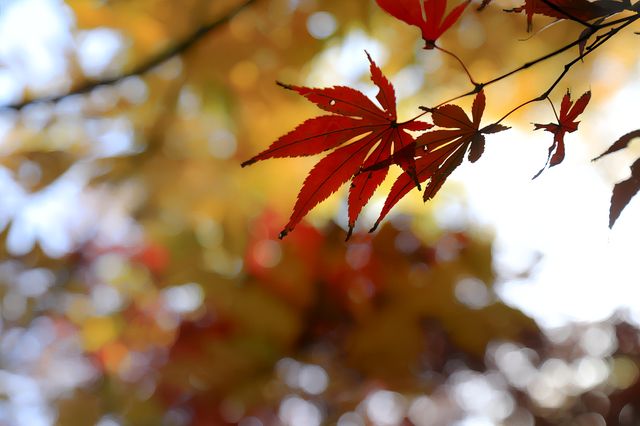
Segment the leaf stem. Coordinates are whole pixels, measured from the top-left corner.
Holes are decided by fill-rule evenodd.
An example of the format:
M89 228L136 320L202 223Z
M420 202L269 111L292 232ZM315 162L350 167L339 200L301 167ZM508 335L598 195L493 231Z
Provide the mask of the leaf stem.
M461 66L465 72L470 82L474 87L478 85L478 84L472 77L470 72L462 60L454 53L448 50L436 45L435 48L443 53L444 53L450 56L456 60Z

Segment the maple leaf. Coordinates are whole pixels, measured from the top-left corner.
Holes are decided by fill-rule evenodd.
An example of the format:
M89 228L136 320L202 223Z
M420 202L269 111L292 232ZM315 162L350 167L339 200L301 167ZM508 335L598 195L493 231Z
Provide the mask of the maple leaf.
M610 209L609 228L612 228L622 211L636 194L637 194L640 189L640 159L637 159L631 166L631 176L627 180L617 183L614 187L612 194Z
M524 11L527 17L527 31L531 32L533 15L539 14L560 19L573 19L585 22L598 18L619 12L624 9L624 5L620 2L608 0L591 1L587 0L525 0L524 4L516 8L506 10L504 11L518 13Z
M447 0L423 0L423 5L420 4L420 0L376 0L377 4L388 13L396 18L421 29L422 37L425 42L425 49L434 49L436 40L456 22L470 2L470 0L465 1L457 6L445 17L447 5ZM425 14L423 19L422 7L424 7Z
M609 228L613 226L624 209L633 197L637 194L640 189L640 158L631 165L631 174L630 178L615 185L613 190L610 207ZM605 156L623 149L627 148L630 143L633 139L640 138L640 128L622 136L611 145L607 150L591 161L595 161Z
M627 148L631 141L636 138L640 138L640 129L637 129L626 134L622 136L611 145L607 150L597 157L591 161L595 161L605 156L623 149Z
M552 167L562 162L565 155L564 137L566 133L571 133L576 131L578 127L579 121L575 121L578 115L582 113L586 107L590 99L591 95L590 91L585 92L574 104L571 100L570 93L568 89L563 98L558 119L558 123L538 124L534 124L534 130L543 129L554 134L554 141L549 149L547 161L544 166L532 179L536 178L548 167Z
M337 86L326 88L309 88L278 83L283 87L295 91L331 114L309 119L271 144L267 149L242 164L243 167L261 160L272 158L314 155L333 149L313 167L305 180L299 193L289 221L280 234L280 238L286 236L307 213L341 187L347 181L352 180L348 199L349 227L348 238L362 209L385 178L391 163L385 168L359 173L362 169L386 160L399 151L403 153L394 155L392 163L398 164L414 183L418 185L414 156L415 138L407 131L420 131L430 129L431 124L414 119L401 123L397 123L396 101L394 88L368 54L371 78L378 90L376 98L381 108L361 92L347 86Z
M460 106L451 104L447 104L433 109L425 109L431 113L435 125L445 129L439 129L424 133L416 138L416 157L415 162L418 182L428 182L424 189L423 198L425 202L434 197L449 176L462 162L467 151L469 161L474 162L478 160L484 151L485 134L496 133L509 128L496 123L480 128L480 123L485 107L485 98L484 91L479 91L475 98L472 107L472 118L470 119ZM401 174L393 185L376 222L371 231L374 231L395 204L399 201L414 187L413 183L406 174ZM392 159L388 159L379 166L386 167Z

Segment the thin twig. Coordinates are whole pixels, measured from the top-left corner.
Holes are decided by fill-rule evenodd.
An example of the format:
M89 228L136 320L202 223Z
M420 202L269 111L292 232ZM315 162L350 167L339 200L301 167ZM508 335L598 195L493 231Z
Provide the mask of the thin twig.
M227 12L226 14L212 22L201 26L183 39L170 46L166 49L158 53L129 71L118 75L97 80L87 81L77 86L71 90L60 94L29 99L24 100L18 103L8 105L0 106L0 110L4 109L13 110L20 110L29 105L46 102L56 103L65 98L75 95L88 93L99 86L115 84L129 77L144 74L175 56L185 52L191 48L199 41L212 31L220 27L225 24L247 7L256 2L258 0L246 0L241 4Z
M435 48L443 53L444 53L454 58L461 66L465 72L472 85L477 86L476 82L471 75L470 72L462 60L454 53L441 47L436 45Z
M590 48L598 47L601 44L600 41L607 40L621 29L627 26L640 18L640 12L638 14L618 19L614 21L594 26L595 30L581 35L577 40L571 42L566 45L533 60L525 63L505 73L483 83L476 83L473 89L454 97L440 103L432 108L436 108L443 105L477 93L486 86L496 83L511 76L523 70L531 67L558 55L572 48L589 39L597 30L612 26L618 23L624 23L619 27L613 28L609 33L602 35L603 39L595 42ZM530 102L527 101L523 106ZM582 55L578 58L581 58L585 55Z
M510 115L521 108L531 103L547 99L549 95L574 65L588 55L604 44L621 30L640 18L640 14L632 16L625 22L621 25L612 29L600 39L592 45L590 49L585 51L566 64L564 66L562 71L547 89L547 90L537 97L529 100L519 105L511 110L497 121L495 124L499 123L505 119Z

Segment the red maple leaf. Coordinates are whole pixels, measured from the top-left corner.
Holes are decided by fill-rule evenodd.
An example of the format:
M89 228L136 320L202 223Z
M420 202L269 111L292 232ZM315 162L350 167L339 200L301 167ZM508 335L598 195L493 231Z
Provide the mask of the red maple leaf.
M543 129L554 134L554 141L549 149L547 162L543 168L535 175L533 179L537 178L547 167L552 167L562 162L565 155L564 137L566 133L571 133L576 131L578 127L579 121L575 121L578 116L584 111L591 97L591 92L587 91L574 104L571 100L570 92L568 90L563 98L558 119L558 123L540 124L534 124L534 130Z
M303 184L288 223L280 234L281 239L312 209L342 186L347 181L352 180L349 196L349 235L361 210L387 175L389 166L364 173L358 173L363 169L386 160L399 151L404 153L394 155L392 163L399 164L414 183L418 186L414 157L415 139L408 131L421 131L430 128L430 124L413 119L402 123L397 123L395 91L393 87L367 53L370 64L371 79L379 89L376 97L382 108L378 106L361 92L349 87L311 88L279 84L304 96L309 100L332 114L309 119L271 144L269 148L243 163L243 167L260 160L281 157L308 156L334 149L313 167Z
M444 128L427 132L416 138L416 157L415 161L418 181L423 182L428 181L423 194L423 200L426 201L434 197L450 174L461 164L467 151L469 161L474 162L478 160L484 151L485 134L495 133L509 128L496 123L480 128L480 123L485 107L485 95L481 90L476 96L473 103L471 120L460 106L449 104L428 110L432 115L434 124L439 127ZM391 189L380 214L372 230L373 231L396 203L400 200L416 185L403 173L395 182Z
M466 1L457 6L445 17L447 5L447 0L424 0L422 6L419 0L376 0L379 6L389 14L411 25L419 27L422 32L422 37L425 42L425 49L434 49L436 40L456 22L470 2L469 0ZM422 8L424 6L424 18Z

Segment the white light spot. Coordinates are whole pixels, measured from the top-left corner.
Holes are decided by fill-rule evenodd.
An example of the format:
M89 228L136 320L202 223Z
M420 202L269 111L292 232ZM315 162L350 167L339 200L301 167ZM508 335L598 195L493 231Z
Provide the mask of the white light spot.
M616 337L612 329L594 325L589 327L581 337L580 341L580 345L588 355L595 357L604 357L610 355L617 347L617 342Z
M79 63L85 75L92 77L97 77L104 73L112 62L114 58L121 48L123 40L121 35L116 31L106 28L97 28L91 30L82 32L78 38L78 42L77 51Z
M364 31L357 29L349 32L343 39L341 44L327 48L314 60L310 73L305 81L306 85L318 87L339 84L348 85L363 91L368 95L375 95L377 89L372 85L364 84L360 81L361 77L369 72L369 66L363 51L367 51L379 66L383 66L388 54L384 47L376 40L369 37Z
M164 290L164 298L167 308L177 313L187 313L195 310L203 303L204 295L201 286L195 283L190 283L172 287L170 287Z
M189 85L185 85L181 90L179 95L178 102L178 106L180 114L188 116L192 116L196 114L200 109L202 105L202 100L200 95Z
M7 65L17 80L17 85L28 84L35 92L52 93L68 87L69 82L67 64L67 54L73 43L69 29L73 18L69 8L63 6L62 1L36 0L23 0L12 2L10 7L5 7L6 1L0 1L0 62Z
M417 94L422 89L424 82L424 69L419 65L412 65L404 68L392 77L392 81L395 88L397 100L400 100Z
M456 298L463 304L473 309L481 309L487 306L491 303L491 296L485 284L480 280L476 278L464 278L457 283L454 290Z
M375 392L368 397L366 403L366 412L369 418L375 423L381 425L394 425L399 424L405 414L406 402L403 396L395 392L381 390Z
M317 406L297 396L287 396L282 402L279 409L279 417L283 424L290 426L319 426L322 421L322 416L320 411Z
M128 119L121 118L116 119L102 120L99 127L94 129L99 132L95 137L98 143L94 147L94 154L99 157L111 157L130 153L133 149L134 141L134 132L132 124Z
M424 74L434 74L442 67L443 61L442 57L442 53L436 50L430 50L426 55L424 54L421 55L421 64L418 66L422 67ZM421 52L424 42L420 42L420 46Z
M495 357L495 361L498 367L512 385L518 388L524 388L533 380L537 372L531 361L524 350L520 350L515 346L511 344L504 344L496 349Z
M571 369L566 362L560 359L553 358L546 360L540 368L540 374L546 383L557 388L563 388L570 384L573 374Z
M325 39L331 36L337 30L337 24L333 15L327 12L316 12L309 16L307 23L307 29L312 36L317 39Z
M220 159L229 159L236 153L237 143L235 135L226 129L219 129L210 134L208 145L210 154Z
M491 418L497 420L502 420L510 415L513 411L515 404L512 397L500 387L504 385L500 381L490 380L491 376L487 376L469 371L460 371L453 374L450 379L454 383L452 387L452 391L454 398L458 405L466 411L475 416L486 418Z
M97 276L108 283L114 281L122 274L125 269L125 265L126 261L122 255L115 253L108 253L101 256L93 263L93 267Z
M325 391L328 385L329 379L328 375L322 367L315 365L306 365L300 370L298 378L298 384L301 389L307 393L316 395Z
M92 288L91 297L94 308L97 315L108 315L118 310L123 302L119 292L113 287L109 285L101 284L95 286Z
M283 358L277 362L276 367L277 373L281 380L285 382L289 387L293 388L297 388L298 384L298 380L299 374L301 368L301 364L295 360L290 358Z
M469 416L452 424L454 426L495 426L495 422L488 418L480 416Z
M97 422L95 426L120 426L120 423L110 416L104 416Z
M120 94L124 98L134 104L138 104L142 103L147 100L148 96L148 90L147 85L144 80L137 76L132 76L125 79L119 84Z
M602 359L589 357L584 357L576 362L574 366L575 371L574 380L575 385L584 390L590 389L605 381L609 374L609 369L606 363Z
M337 426L365 426L365 422L359 414L354 412L349 412L340 416L338 421Z
M16 76L12 72L2 69L4 70L0 70L0 104L6 104L19 101L21 94L22 85L16 81Z
M417 426L427 426L436 423L439 416L439 412L437 404L428 397L426 396L421 396L415 399L414 399L410 406L408 413L409 419Z
M484 44L486 38L485 34L484 27L474 15L467 14L462 17L458 27L458 40L465 48L472 49L476 49L480 47Z
M18 276L17 283L21 294L27 297L38 297L45 293L48 288L54 283L55 278L52 272L43 268L38 268L23 272Z

